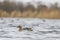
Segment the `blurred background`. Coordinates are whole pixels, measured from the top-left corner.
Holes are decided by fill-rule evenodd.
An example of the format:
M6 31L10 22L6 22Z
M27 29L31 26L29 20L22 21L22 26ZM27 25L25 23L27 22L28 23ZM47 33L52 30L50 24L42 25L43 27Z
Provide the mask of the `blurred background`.
M60 18L60 1L58 0L0 0L0 17L18 17L21 18L19 17L24 18Z

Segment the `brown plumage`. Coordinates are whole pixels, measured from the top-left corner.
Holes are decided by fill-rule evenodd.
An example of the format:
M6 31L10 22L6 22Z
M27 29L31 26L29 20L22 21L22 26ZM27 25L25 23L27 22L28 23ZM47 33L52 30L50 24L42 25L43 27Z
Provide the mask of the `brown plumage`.
M23 30L22 26L18 26L20 32L21 31Z
M23 28L21 27L23 26L18 26L19 30L20 31L24 30L33 31L32 28L27 28L29 27Z

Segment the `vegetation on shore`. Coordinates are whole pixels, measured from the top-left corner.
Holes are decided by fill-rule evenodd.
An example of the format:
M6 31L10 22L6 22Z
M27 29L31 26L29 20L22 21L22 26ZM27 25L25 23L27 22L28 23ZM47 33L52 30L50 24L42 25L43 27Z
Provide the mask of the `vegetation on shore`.
M56 19L60 18L60 7L58 7L58 3L52 4L51 3L50 7L49 7L45 5L41 3L43 2L37 2L37 7L36 7L32 4L28 2L27 4L26 2L26 6L24 3L20 2L17 3L8 1L4 0L6 1L0 2L0 17L14 17L12 18L17 17L21 18L19 17L24 18L54 18L52 19L58 18Z

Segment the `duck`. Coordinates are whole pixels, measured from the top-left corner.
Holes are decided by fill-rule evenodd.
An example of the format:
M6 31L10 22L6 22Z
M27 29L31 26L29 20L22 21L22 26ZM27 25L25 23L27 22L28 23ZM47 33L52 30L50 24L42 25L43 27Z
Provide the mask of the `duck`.
M33 31L32 28L26 27L27 28L22 28L22 26L18 26L18 30L21 31L25 30L29 31Z

